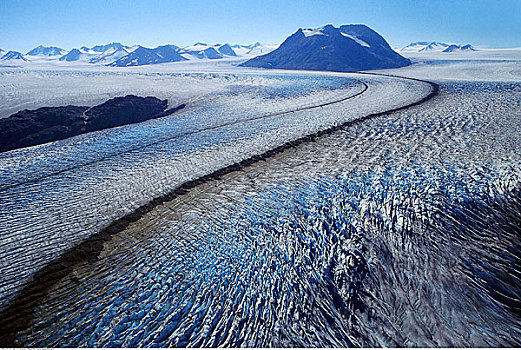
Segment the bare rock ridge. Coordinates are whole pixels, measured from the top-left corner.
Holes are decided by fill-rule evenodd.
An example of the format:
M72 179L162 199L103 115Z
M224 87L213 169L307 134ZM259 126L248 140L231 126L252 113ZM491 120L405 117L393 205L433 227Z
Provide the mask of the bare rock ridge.
M250 67L283 69L314 70L349 72L364 70L402 67L410 64L410 60L401 56L392 49L383 37L365 25L344 25L337 28L331 25L315 29L300 29L284 41L279 48L265 55L253 58L241 64L241 66Z
M169 115L185 107L184 103L174 108L167 109L168 101L149 96L144 98L132 95L121 97L116 97L94 107L80 106L43 107L35 110L24 110L16 113L7 118L0 119L0 152L26 147L63 139L85 133L128 124L136 123Z

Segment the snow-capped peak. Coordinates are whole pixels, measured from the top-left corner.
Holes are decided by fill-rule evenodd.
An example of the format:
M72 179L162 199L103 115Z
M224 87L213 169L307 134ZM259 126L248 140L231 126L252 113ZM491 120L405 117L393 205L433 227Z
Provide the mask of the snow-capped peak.
M39 45L39 46L33 49L26 54L26 55L31 56L60 56L66 53L67 51L55 46L47 46Z
M0 58L0 60L5 61L15 60L28 61L24 56L24 55L17 51L10 51L8 52Z
M437 42L436 41L430 42L422 41L424 42L414 42L402 48L399 52L410 53L415 53L438 52L442 52L446 53L468 51L475 51L471 44L462 45L453 43Z

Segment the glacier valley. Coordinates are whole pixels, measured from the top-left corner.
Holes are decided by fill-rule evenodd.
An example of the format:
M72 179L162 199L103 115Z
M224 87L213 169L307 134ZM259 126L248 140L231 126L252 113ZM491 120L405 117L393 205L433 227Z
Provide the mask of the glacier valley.
M128 94L149 95L168 100L170 106L186 103L186 108L171 116L81 135L41 145L0 153L0 269L1 345L60 347L237 346L250 347L521 346L521 152L521 59L511 58L444 60L435 58L416 61L409 67L360 73L336 73L250 69L220 62L200 64L174 63L112 71L105 68L48 69L4 68L0 71L0 118L24 109L71 104L94 105L112 97Z

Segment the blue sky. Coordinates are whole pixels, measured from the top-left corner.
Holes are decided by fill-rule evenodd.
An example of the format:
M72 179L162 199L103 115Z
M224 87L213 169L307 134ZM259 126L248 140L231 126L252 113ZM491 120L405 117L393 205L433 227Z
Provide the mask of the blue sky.
M183 46L199 41L210 43L252 43L258 41L265 43L279 43L300 27L317 27L330 23L336 25L356 23L366 24L384 36L393 47L401 47L413 41L434 40L497 47L521 47L521 0L409 0L370 0L362 1L334 0L295 1L273 0L254 1L208 0L193 1L157 0L0 0L0 48L17 50L25 52L40 44L59 46L66 49L118 41L128 45L137 44L152 46L169 43Z

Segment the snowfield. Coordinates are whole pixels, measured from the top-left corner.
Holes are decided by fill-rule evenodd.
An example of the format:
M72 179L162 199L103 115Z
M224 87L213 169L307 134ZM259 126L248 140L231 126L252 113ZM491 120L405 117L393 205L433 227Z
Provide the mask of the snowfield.
M88 71L4 69L0 74L1 117L22 108L69 103L91 105L118 94L132 93L167 98L171 104L187 103L187 108L168 117L82 135L73 138L0 154L0 252L0 305L4 306L2 331L11 323L18 327L10 335L15 345L32 346L112 347L159 346L335 347L360 346L519 346L521 301L520 277L521 255L520 227L521 131L521 70L515 54L507 59L451 60L419 59L409 67L378 72L439 82L440 94L421 104L360 121L282 151L254 164L193 185L190 190L159 202L116 231L99 247L97 256L88 256L73 265L51 265L69 269L60 279L44 287L43 297L29 298L40 287L30 276L71 248L137 208L193 180L306 135L420 101L434 89L427 82L380 75L253 70L241 69L219 62L212 65L166 64L151 68ZM30 287L16 300L16 295L29 282Z

